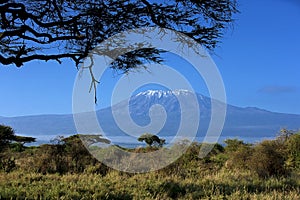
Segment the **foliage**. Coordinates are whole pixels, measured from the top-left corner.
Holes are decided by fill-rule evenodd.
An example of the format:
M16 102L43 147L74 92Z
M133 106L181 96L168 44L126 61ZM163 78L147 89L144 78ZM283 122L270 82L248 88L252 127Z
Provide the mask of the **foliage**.
M66 160L65 151L64 152L65 145L63 144L54 144L50 145L46 144L47 145L42 145L37 153L39 157L37 160L34 156L36 171L44 174L47 173L57 173L62 174L68 171L67 158Z
M110 144L111 142L111 141L107 139L102 137L103 136L99 134L97 135L91 135L86 134L82 135L74 135L77 136L79 139L79 136L84 143L85 144L89 147L95 144L100 143Z
M286 164L288 168L295 169L300 169L300 132L299 132L292 135L287 139L286 144L286 149L287 157Z
M233 14L238 12L235 0L210 0L202 1L182 0L170 1L162 3L154 2L146 0L128 0L116 1L104 0L100 1L90 0L81 0L75 1L63 0L59 1L47 0L36 1L28 0L21 1L13 0L5 0L0 2L0 44L1 48L0 63L5 65L14 64L18 67L32 60L54 60L60 62L64 58L70 58L78 65L82 59L86 57L91 50L98 44L109 37L125 30L133 29L148 26L156 26L182 32L186 34L210 49L214 48L225 30L233 21ZM159 52L153 49L143 49L140 51L127 54L127 58L123 57L119 59L121 66L115 65L123 70L127 70L135 66L131 64L138 64L141 58L155 62L161 60L157 57ZM109 56L112 52L106 54Z
M82 172L84 171L86 166L90 165L94 165L97 161L96 159L92 157L88 150L84 145L81 140L79 135L74 135L67 138L62 139L65 143L64 150L68 159L70 159L68 166L69 167L69 171L76 172ZM98 136L94 135L91 139L90 136L88 140L90 142L89 147L94 142L100 142L105 141L107 140L102 139Z
M60 137L56 138L55 143L27 148L23 151L19 152L8 149L3 153L0 162L0 199L20 198L37 199L79 199L83 198L90 199L300 199L300 172L296 161L300 152L299 145L299 134L295 133L283 140L274 140L264 141L255 145L250 145L238 140L227 140L225 148L217 144L206 158L199 158L199 152L202 144L196 142L182 141L173 145L171 150L185 150L184 154L172 164L161 170L144 174L130 174L116 171L107 167L93 158L85 148L77 134L67 138ZM132 152L148 152L159 147L127 149ZM161 148L166 152L169 148ZM99 151L95 147L92 151Z
M274 140L267 140L257 144L253 146L246 144L242 141L229 139L224 142L228 145L224 148L227 152L228 159L226 162L225 166L230 169L236 169L251 170L256 173L259 177L263 178L267 178L273 176L277 176L277 177L290 175L291 171L299 169L299 151L300 139L299 134L296 134L292 131L286 129L282 129L279 136Z
M279 134L276 139L276 140L280 142L284 142L288 140L293 134L294 136L294 131L288 130L284 128L282 129L281 129Z
M7 147L8 144L13 140L14 140L15 135L14 131L11 127L3 125L0 125L0 151L6 147Z
M226 144L225 150L228 152L233 152L237 151L240 147L248 146L241 140L235 139L227 139L225 140L224 141L225 145Z
M280 151L282 150L282 144L281 144L276 141L264 141L259 144L255 146L254 151L250 159L250 169L251 169L256 172L259 176L264 178L272 176L283 176L288 174L289 173L285 166L286 156L285 158L284 152Z
M250 164L254 149L249 146L248 146L244 145L246 146L241 146L235 151L229 151L227 155L228 159L225 164L226 167L230 169L249 169Z
M55 144L47 144L40 146L38 150L35 154L39 155L30 158L34 161L30 163L23 161L23 164L26 166L31 165L32 171L37 172L44 173L42 174L49 173L56 173L63 174L68 172L75 173L83 172L87 166L95 164L95 160L89 153L82 143L80 139L73 136L68 139L66 138L60 138L60 140L56 139Z
M142 135L138 138L138 141L142 142L145 141L145 143L149 146L155 145L161 147L165 144L165 139L162 139L155 135L147 133L146 133Z
M31 143L36 141L36 138L24 136L15 136L14 141L22 144L23 145L26 143Z
M82 173L60 175L56 174L48 174L44 175L37 173L30 173L22 171L16 171L9 173L0 173L0 199L15 199L19 198L36 199L183 199L231 199L235 200L246 199L300 199L299 183L295 177L281 178L271 178L267 180L257 178L249 171L244 173L220 170L221 171L201 175L197 174L189 175L188 170L185 177L181 177L171 172L172 176L162 174L160 171L143 174L134 174L130 175L115 171L111 171L104 176L96 174ZM198 172L202 171L199 167Z
M16 165L14 157L10 157L4 156L6 157L2 157L0 160L0 171L9 172L15 169L16 167Z
M11 143L9 146L10 150L14 152L21 152L25 150L25 146L23 144L19 143Z
M27 143L35 142L36 139L32 137L18 136L16 136L14 131L12 127L3 125L0 125L0 152L6 148L11 147L15 149L16 151L20 151L24 150L24 144ZM13 143L17 143L18 144L13 144Z
M225 164L226 167L230 169L235 169L233 168L240 169L249 169L250 159L253 153L253 149L250 144L247 144L240 140L236 139L227 139L223 142L226 144L225 149L225 153L226 151L225 157L227 157L228 158Z

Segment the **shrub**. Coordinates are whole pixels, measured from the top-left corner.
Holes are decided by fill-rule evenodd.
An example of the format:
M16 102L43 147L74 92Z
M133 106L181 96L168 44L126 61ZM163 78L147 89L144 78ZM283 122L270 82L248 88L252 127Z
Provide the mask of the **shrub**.
M225 151L229 152L233 152L238 150L241 147L248 146L250 145L245 144L242 140L234 139L227 139L225 140L224 141L225 145L226 143L225 150Z
M103 164L99 162L93 165L90 165L85 168L84 172L88 174L99 174L105 176L110 170L110 168Z
M281 143L277 143L279 142L275 140L273 141L264 141L259 144L255 146L254 151L251 157L249 165L250 169L254 171L258 174L258 176L262 178L266 178L272 176L285 176L289 174L287 169L285 166L285 162L286 160L285 155L282 149L284 149Z
M62 174L68 171L68 166L66 158L64 151L64 146L63 144L59 144L51 145L46 144L41 146L34 159L35 159L36 171L44 174L47 173L58 173Z
M228 157L228 160L226 161L225 166L228 168L245 169L249 169L249 165L250 159L253 153L253 149L251 146L247 145L242 145L244 146L241 146L234 151L225 152Z
M296 133L296 134L290 136L286 142L286 149L287 157L286 166L291 169L300 169L300 133Z
M87 148L85 147L80 138L79 135L74 135L67 138L63 139L64 143L64 152L66 156L67 156L69 160L68 164L69 168L68 170L71 172L83 172L88 165L94 165L97 161L96 159L92 157Z
M11 144L10 145L10 149L14 152L21 152L25 150L25 148L23 144L19 143L13 143Z
M10 172L16 168L15 159L14 157L10 157L6 156L7 157L0 157L0 169L1 171Z

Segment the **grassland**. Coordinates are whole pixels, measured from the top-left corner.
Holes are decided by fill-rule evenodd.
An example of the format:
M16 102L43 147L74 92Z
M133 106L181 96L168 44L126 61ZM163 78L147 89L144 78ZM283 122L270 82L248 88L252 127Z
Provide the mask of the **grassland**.
M70 174L59 175L59 174L43 174L18 171L0 174L0 199L23 199L33 199L288 199L293 200L300 199L299 179L299 175L287 178L277 178L261 179L254 177L250 171L242 173L225 170L221 170L212 174L202 175L197 175L197 170L182 176L175 175L173 176L165 175L159 172L153 172L145 174L123 174L116 171L111 171L104 176L99 174L90 173Z
M246 144L238 140L228 140L225 148L220 145L216 145L212 152L205 158L198 158L198 151L201 144L193 143L182 157L167 167L157 171L141 174L133 174L116 171L105 166L94 159L86 152L81 149L80 142L75 138L67 140L63 144L49 145L27 148L17 151L11 148L1 153L0 178L0 199L252 199L279 199L288 199L293 200L300 199L300 190L299 149L300 135L296 134L284 140L265 141L255 145ZM143 151L154 151L158 149L148 147Z

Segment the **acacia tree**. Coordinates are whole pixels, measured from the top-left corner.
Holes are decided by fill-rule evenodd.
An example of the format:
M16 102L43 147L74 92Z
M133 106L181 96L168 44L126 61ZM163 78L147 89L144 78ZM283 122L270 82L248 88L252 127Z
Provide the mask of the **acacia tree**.
M148 146L157 145L160 147L162 147L165 143L165 139L160 138L157 136L152 134L146 133L142 135L138 138L138 141L142 142L144 141Z
M0 151L5 147L14 139L15 135L14 136L14 131L11 127L2 125L0 125Z
M115 34L125 30L150 26L157 26L162 28L166 28L183 33L192 38L210 50L216 46L225 29L231 25L233 21L233 14L238 12L237 7L236 0L171 0L167 1L133 0L21 0L0 0L0 63L7 65L13 64L19 67L25 63L34 60L55 60L60 63L65 58L69 58L73 60L77 66L89 53L95 46L104 40ZM131 52L121 56L111 64L111 67L117 69L127 72L143 61L158 62L162 61L160 55L161 51L156 49L149 48Z
M14 129L9 126L1 125L0 126L0 152L11 144L11 143L15 142L19 143L22 147L25 143L29 143L37 141L36 140L36 138L23 136L19 136L15 135Z
M22 145L26 144L24 143L29 143L36 142L36 138L25 136L15 136L14 141L20 143Z

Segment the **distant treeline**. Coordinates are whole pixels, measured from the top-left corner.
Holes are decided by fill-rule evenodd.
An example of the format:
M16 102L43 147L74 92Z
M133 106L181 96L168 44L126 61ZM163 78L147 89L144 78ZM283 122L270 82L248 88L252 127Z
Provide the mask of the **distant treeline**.
M184 155L179 159L161 171L176 173L174 169L181 170L190 163L196 163L206 169L207 167L215 169L223 168L243 170L250 170L262 178L273 176L288 176L295 170L300 169L300 133L282 129L277 138L273 140L266 140L254 145L246 143L237 139L229 139L225 140L225 146L216 144L210 153L204 158L200 159L198 156L199 151L202 144L195 142L190 145ZM61 174L68 173L81 173L92 168L95 172L104 175L111 170L92 156L85 146L83 145L79 135L75 135L65 138L60 136L51 142L54 144L45 144L35 147L27 147L23 145L27 142L33 142L35 138L25 137L20 137L15 136L12 128L1 125L0 132L1 137L0 142L1 147L0 158L0 170L8 172L20 169L28 171L46 174L47 173L57 173ZM145 142L149 145L146 147L142 147L134 149L130 149L122 148L128 151L141 152L155 151L163 147L164 140L150 134L145 134L138 139ZM109 140L98 138L93 136L88 139L89 145L100 141L109 143ZM188 145L184 142L179 142L176 148L185 148L181 145ZM152 138L158 140L157 145L152 145ZM151 170L151 165L149 164L149 170ZM10 136L6 135L10 132ZM162 143L158 143L161 139Z

